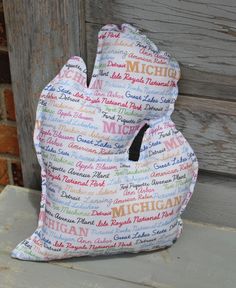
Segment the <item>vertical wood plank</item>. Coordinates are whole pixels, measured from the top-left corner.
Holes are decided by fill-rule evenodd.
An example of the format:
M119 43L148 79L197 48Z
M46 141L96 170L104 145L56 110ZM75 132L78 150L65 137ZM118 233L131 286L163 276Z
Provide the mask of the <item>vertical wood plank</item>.
M3 0L7 33L12 82L16 111L17 123L24 183L25 187L36 188L40 188L40 170L33 145L33 132L35 120L35 113L39 95L44 86L58 73L60 68L70 56L75 55L86 57L85 38L84 0L49 0L43 0L39 1L29 0Z

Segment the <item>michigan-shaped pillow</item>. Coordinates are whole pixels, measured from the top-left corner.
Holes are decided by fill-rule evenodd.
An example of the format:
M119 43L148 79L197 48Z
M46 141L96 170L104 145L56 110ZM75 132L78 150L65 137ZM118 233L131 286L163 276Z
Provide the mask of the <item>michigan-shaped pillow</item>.
M41 166L42 192L38 227L30 237L18 244L12 253L12 257L25 260L44 261L89 255L116 254L126 252L136 252L160 249L171 246L179 237L182 231L182 222L180 217L193 193L198 171L198 163L192 148L170 118L173 111L178 92L177 83L180 77L180 69L177 61L166 52L161 50L145 35L138 29L127 22L120 25L108 24L102 27L98 33L97 51L91 81L87 86L87 70L84 60L78 56L71 57L53 80L43 89L38 103L34 136L34 141L38 159ZM136 136L145 125L148 127L144 132L138 158L130 160L130 148Z

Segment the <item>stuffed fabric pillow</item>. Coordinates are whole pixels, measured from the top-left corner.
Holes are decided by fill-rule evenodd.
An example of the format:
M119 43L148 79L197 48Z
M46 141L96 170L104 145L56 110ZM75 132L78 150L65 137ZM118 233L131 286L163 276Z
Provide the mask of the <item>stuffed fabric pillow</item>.
M42 176L42 194L38 227L30 237L19 244L12 253L12 257L27 260L44 261L89 255L112 254L153 250L171 246L181 234L182 230L181 214L184 210L193 192L198 170L197 159L191 147L181 133L176 128L170 117L173 111L178 92L177 82L180 76L180 69L177 61L166 52L162 51L135 27L127 23L121 25L109 24L102 27L98 34L97 51L93 74L89 86L87 86L87 70L83 59L77 56L71 57L59 73L42 91L37 110L34 141ZM144 138L137 140L136 136L141 133ZM138 146L134 143L140 141L140 152ZM130 157L136 148L136 156Z

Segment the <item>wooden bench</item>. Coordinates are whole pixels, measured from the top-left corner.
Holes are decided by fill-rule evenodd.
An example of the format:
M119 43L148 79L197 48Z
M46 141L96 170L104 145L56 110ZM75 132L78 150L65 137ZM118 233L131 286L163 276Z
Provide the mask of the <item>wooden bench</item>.
M22 261L10 258L10 252L20 241L31 235L37 225L40 196L39 191L11 186L7 186L0 196L0 288L26 288L65 287L94 288L129 287L182 288L186 287L197 288L214 288L219 287L230 288L235 287L236 279L235 267L236 249L236 228L220 226L184 219L184 230L182 236L171 248L161 251L136 254L128 254L106 257L85 257L42 263ZM196 189L196 198L191 200L186 216L193 218L198 214L211 219L207 207L197 202L200 194L215 193L223 194L227 190L234 194L234 189L225 183L216 185L213 189L209 184L198 182ZM235 222L236 211L232 209L231 215ZM215 213L220 213L217 204Z
M55 287L103 288L108 287L209 288L235 288L236 278L236 155L236 86L235 29L234 25L236 6L231 0L172 1L152 0L87 0L33 1L29 6L29 0L3 0L7 32L12 83L15 103L24 182L25 187L37 190L7 186L0 196L0 288ZM81 55L85 60L90 76L93 68L97 44L97 33L102 26L108 23L126 23L133 23L162 49L168 51L179 61L181 68L180 92L173 116L174 121L194 149L199 160L200 174L194 194L184 214L185 219L183 234L172 248L159 252L141 253L137 255L125 255L108 257L82 258L46 263L25 262L9 258L10 252L18 242L31 235L37 224L40 191L40 171L33 146L33 131L38 97L42 89L57 73L71 55Z

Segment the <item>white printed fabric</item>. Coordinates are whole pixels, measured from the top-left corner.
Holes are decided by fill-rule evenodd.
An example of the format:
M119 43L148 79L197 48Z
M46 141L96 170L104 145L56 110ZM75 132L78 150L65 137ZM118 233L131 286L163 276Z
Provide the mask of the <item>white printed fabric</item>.
M198 163L195 154L181 132L177 130L171 118L178 92L177 82L180 76L180 69L177 61L166 52L161 50L134 26L124 22L122 25L108 24L102 27L98 34L97 52L90 84L87 87L87 70L83 59L77 56L71 57L58 74L42 91L37 110L34 141L42 176L42 194L38 226L33 235L21 242L12 252L12 257L27 260L44 261L89 255L114 254L126 252L135 252L159 249L171 246L178 238L182 231L182 222L180 217L192 195L197 177ZM145 124L150 125L143 137L138 161L129 160L129 149L136 135Z

